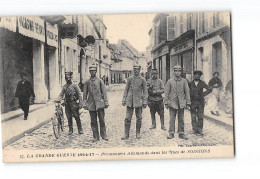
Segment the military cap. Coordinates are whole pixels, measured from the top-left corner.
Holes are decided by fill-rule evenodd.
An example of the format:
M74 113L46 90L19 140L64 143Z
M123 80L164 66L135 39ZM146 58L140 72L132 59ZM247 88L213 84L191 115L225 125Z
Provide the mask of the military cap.
M66 75L72 76L73 74L73 72L65 72L65 76Z
M134 70L136 68L141 68L141 66L137 63L136 62L133 66Z
M202 71L197 70L193 72L194 75L197 74L201 76L203 74Z
M180 65L176 65L172 68L175 70L182 70L182 67Z
M216 73L219 77L219 72L215 72L214 71L213 75L214 77Z
M90 71L97 70L97 67L95 63L93 63L89 68Z
M156 69L152 69L151 73L154 74L158 74L158 70Z

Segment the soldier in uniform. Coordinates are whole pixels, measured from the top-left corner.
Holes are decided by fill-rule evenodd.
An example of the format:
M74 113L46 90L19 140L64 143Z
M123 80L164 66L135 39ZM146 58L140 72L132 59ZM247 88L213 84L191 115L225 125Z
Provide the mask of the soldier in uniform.
M211 93L212 90L211 89L204 81L200 80L200 78L203 73L200 71L194 71L194 79L190 84L190 89L191 105L190 110L192 122L192 125L193 133L197 135L202 135L203 123L203 119L204 111L205 101L204 97L210 93ZM206 91L202 91L205 89L206 89Z
M27 120L29 109L30 101L30 97L33 97L34 100L35 96L32 86L30 82L26 80L26 74L25 72L21 72L20 75L22 79L18 84L17 87L15 94L15 97L18 97L19 101L19 105L20 107L24 112L24 120Z
M147 100L148 94L146 80L140 75L140 71L141 67L138 63L133 66L134 75L128 78L127 81L123 97L122 104L123 106L127 106L126 110L125 127L125 133L123 137L120 139L125 140L129 138L129 133L131 124L131 120L133 113L134 109L135 110L136 118L137 119L136 124L136 138L139 139L141 138L140 133L142 121L142 108L146 108L147 106Z
M91 126L93 134L93 142L98 141L99 139L99 131L98 126L97 117L99 118L100 132L100 136L101 136L103 140L108 141L107 135L106 132L105 117L105 113L104 108L108 108L109 104L108 101L107 94L103 80L100 79L96 77L97 70L97 66L93 64L89 69L91 75L90 79L85 82L83 92L83 99L85 103L84 109L89 110L89 112L91 119Z
M152 122L152 127L151 125L150 129L155 129L156 127L156 120L155 116L156 112L159 114L161 123L161 128L162 130L166 130L165 126L164 125L164 107L162 94L164 93L164 85L162 80L158 79L158 73L157 69L152 69L151 76L152 74L152 79L149 79L147 83L148 91L148 105L150 109L151 118Z
M181 78L182 67L178 65L177 65L173 67L175 76L173 78L169 79L165 87L165 105L166 109L169 109L170 113L169 135L166 139L170 139L174 138L175 128L175 124L176 114L178 114L178 128L179 138L185 140L189 139L184 135L184 109L186 105L190 106L190 100L189 87L187 82L186 79Z
M69 131L69 135L71 135L73 132L73 124L72 117L74 117L76 121L78 129L78 133L81 134L83 134L83 132L80 118L79 109L83 107L82 99L81 94L79 89L76 85L72 83L72 78L73 72L65 72L65 78L67 83L64 85L60 94L60 100L64 99L65 108L65 112L68 120Z

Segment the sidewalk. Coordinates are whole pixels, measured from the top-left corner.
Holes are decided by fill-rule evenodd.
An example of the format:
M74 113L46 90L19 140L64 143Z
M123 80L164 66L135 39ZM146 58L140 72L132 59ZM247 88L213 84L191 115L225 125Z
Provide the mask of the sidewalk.
M29 119L25 121L23 115L23 111L20 109L6 113L2 114L1 118L2 132L2 147L4 147L12 143L21 138L25 135L35 130L50 121L52 116L55 112L54 103L50 102L51 103L43 104L37 104L30 106L30 110L28 118Z

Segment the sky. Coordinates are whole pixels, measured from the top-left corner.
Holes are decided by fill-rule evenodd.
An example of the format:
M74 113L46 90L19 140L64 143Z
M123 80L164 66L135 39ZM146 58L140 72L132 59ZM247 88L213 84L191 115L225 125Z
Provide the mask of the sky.
M106 36L110 43L117 43L119 39L125 39L135 48L140 52L142 52L146 50L146 48L149 44L149 37L148 33L149 31L152 26L152 21L155 16L155 14L113 14L111 15L103 15L103 21L107 28L107 32Z

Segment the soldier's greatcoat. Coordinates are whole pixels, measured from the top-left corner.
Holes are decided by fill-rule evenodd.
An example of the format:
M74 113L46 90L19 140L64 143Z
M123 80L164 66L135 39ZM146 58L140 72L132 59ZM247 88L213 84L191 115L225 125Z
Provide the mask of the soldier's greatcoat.
M126 102L126 106L131 107L138 108L136 107L141 107L144 105L142 104L147 104L148 93L146 81L141 75L136 76L138 77L132 76L127 79L127 81L123 97L123 103L124 101Z

